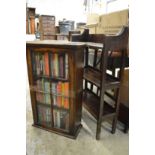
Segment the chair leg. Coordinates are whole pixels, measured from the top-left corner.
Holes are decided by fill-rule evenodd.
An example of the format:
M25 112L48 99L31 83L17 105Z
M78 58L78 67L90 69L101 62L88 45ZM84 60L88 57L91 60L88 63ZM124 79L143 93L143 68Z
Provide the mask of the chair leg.
M99 119L97 122L96 137L96 140L100 140L101 130L101 123L102 123Z
M116 97L116 114L113 119L112 125L112 129L111 133L114 134L116 130L116 128L118 117L119 110L120 100L120 90L121 89L117 88L116 95L117 99Z
M86 79L85 80L85 90L89 89L88 88L88 83Z
M112 70L112 76L116 77L115 76L116 71L114 67Z
M111 132L113 135L116 131L117 119L117 115L116 115L113 120L112 125L112 130Z
M125 123L124 133L127 133L129 129L129 127L128 122L126 125Z

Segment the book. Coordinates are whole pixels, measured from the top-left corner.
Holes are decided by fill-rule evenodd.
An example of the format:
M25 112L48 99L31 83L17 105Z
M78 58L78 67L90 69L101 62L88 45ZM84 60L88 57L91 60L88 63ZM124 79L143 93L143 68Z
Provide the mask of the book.
M69 68L68 61L68 54L65 54L65 77L67 80L69 76L68 73Z
M56 57L57 54L54 53L52 57L52 63L51 61L53 68L52 67L53 77L56 77L57 71L56 71L57 69L56 64L57 63L56 60L57 55Z
M63 54L53 53L55 54L50 54L50 64L51 72L51 76L57 78L63 78L68 79L68 54Z
M61 111L57 110L57 127L60 128L60 112Z
M36 86L37 90L38 91L42 91L41 82L41 80L37 80L36 82L37 88Z
M52 120L51 115L51 109L47 107L46 108L45 110L46 114L46 125L50 127L51 127L52 123L51 125L51 118Z
M55 65L54 63L55 71L55 77L58 77L59 76L59 72L58 68L59 68L58 58L58 54L54 54L55 56L54 55L55 61L54 60Z
M64 98L65 90L64 83L62 83L62 93L61 91L62 97L61 106L64 107Z
M57 84L57 106L61 107L62 99L62 95L61 97L62 93L61 95L62 91L62 84L63 83L59 82Z
M57 92L56 87L57 83L55 82L53 82L50 84L52 85L51 88L52 86L51 91L53 94L56 94L56 90Z
M50 94L44 94L44 100L46 104L51 104Z
M45 75L45 57L43 53L41 57L42 59L42 75Z
M64 128L63 129L65 128L65 124L64 119L65 113L62 111L60 111L60 128Z
M44 89L46 93L50 93L50 82L49 81L45 81L44 84Z
M65 118L65 129L68 130L69 130L69 114L68 112Z
M54 126L57 126L57 121L56 114L56 110L53 110L53 116Z
M63 54L64 55L60 54L59 54L58 58L59 66L59 77L61 78L65 78L64 70L65 71L64 69L65 67L64 68L65 62L65 55Z
M39 57L39 64L40 70L40 74L43 75L43 64L44 66L43 61L43 56L40 52Z
M38 122L40 125L42 121L41 108L38 104L37 106L38 116Z
M53 110L54 122L54 127L60 128L60 112L56 109Z
M32 52L32 64L33 74L36 74L36 63L35 54L36 53Z
M52 78L54 76L53 73L53 54L50 54L50 64L51 74Z
M51 104L50 93L50 82L49 81L45 81L44 84L44 91L45 89L44 99L46 104Z
M64 93L65 97L64 98L64 108L69 109L69 82L64 82L64 91L65 89Z
M39 53L37 53L35 57L36 69L36 74L39 75L40 75L40 65L39 61L40 57L39 59Z
M56 87L57 83L53 82L51 84L52 89L51 87L52 96L53 104L53 105L57 105L56 97L55 93L56 95Z
M41 91L45 91L44 81L45 81L43 77L41 80L41 84L40 88L41 86Z
M47 51L44 55L45 69L45 75L48 76L49 76L49 59Z

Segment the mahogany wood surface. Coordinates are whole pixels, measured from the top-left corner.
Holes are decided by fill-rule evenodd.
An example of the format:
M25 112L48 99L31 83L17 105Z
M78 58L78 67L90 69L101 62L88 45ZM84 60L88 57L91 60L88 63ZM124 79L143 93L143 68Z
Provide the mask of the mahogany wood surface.
M63 53L68 54L69 78L68 80L69 84L69 97L70 95L69 104L69 130L67 131L62 129L56 128L53 125L53 116L52 119L52 123L51 127L49 127L45 125L40 125L38 122L37 103L34 89L30 89L30 93L32 109L33 114L34 126L43 129L62 135L71 138L76 138L79 132L82 125L81 126L82 105L82 95L83 87L82 89L83 79L84 58L84 47L85 47L84 43L66 43L58 41L46 41L42 40L44 41L27 41L26 44L26 48L27 64L29 83L30 87L34 88L35 83L34 82L36 78L43 78L47 79L51 81L64 81L64 79L59 78L55 78L44 76L38 76L34 75L33 70L33 66L32 53L35 52L43 53L48 52L48 54L53 53ZM52 117L53 115L53 109L55 108L51 99L51 106ZM58 109L62 110L62 107Z

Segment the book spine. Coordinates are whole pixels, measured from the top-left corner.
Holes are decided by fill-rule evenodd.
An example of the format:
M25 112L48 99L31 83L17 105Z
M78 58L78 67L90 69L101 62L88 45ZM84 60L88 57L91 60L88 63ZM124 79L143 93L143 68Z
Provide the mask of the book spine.
M38 114L38 123L41 124L42 120L41 109L39 108L41 108L38 104L37 108Z
M43 125L46 125L46 114L45 107L42 106L42 110L43 120Z
M36 74L39 75L40 75L40 70L39 59L39 55L38 52L35 56L36 60Z
M65 54L65 78L68 79L68 54Z
M63 119L64 115L63 117L63 113L64 112L60 111L60 128L64 128L64 124Z
M40 68L40 74L43 75L43 56L40 52L39 54L39 58Z
M69 113L68 113L65 118L65 129L68 130L69 130Z
M45 91L45 92L50 93L50 82L49 81L45 81L45 89L44 87Z
M53 66L52 71L53 69L53 77L57 76L56 75L56 54L53 54L52 61Z
M40 94L36 92L36 101L39 102L40 102L39 94L40 96Z
M50 108L46 108L45 111L46 109L46 124L47 126L51 126L51 120L50 116L51 118Z
M63 55L59 55L59 62L58 60L59 64L59 77L64 78L64 68L63 70L64 66L64 64L63 60L64 62Z
M64 83L60 84L62 85L62 90L61 94L62 92L62 97L61 106L64 107L64 100L65 96L64 98L65 91L65 87Z
M64 108L69 109L69 82L65 82L64 85L64 91L65 89L64 93L65 97L64 98Z
M49 76L49 64L48 53L45 53L44 57L45 59L44 58L45 64L45 75Z
M42 53L42 74L45 75L45 57Z
M65 53L63 56L63 68L62 66L63 72L63 78L66 78L65 75L66 77L65 73L66 75L65 70L66 67L65 62Z
M56 98L56 94L55 96L56 92L56 83L52 82L52 87L51 91L52 93L53 105L57 105Z
M55 54L55 77L59 77L59 67L58 58L58 54Z
M41 89L43 92L41 94L41 103L45 103L45 99L43 91L44 93L45 89L45 81L42 77L41 84Z
M57 110L57 127L60 128L60 112L61 111Z
M53 78L53 54L50 54L50 65L51 75Z
M62 91L62 83L60 82L58 82L57 87L57 104L60 108L61 106L62 99L61 98L63 97L60 96Z
M54 118L54 126L57 127L58 127L58 121L57 110L53 110Z
M36 61L34 52L32 52L32 62L33 74L36 74Z

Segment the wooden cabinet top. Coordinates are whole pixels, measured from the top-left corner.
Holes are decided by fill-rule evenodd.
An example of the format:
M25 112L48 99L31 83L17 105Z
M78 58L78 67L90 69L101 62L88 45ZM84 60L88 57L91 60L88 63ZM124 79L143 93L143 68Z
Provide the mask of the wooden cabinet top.
M63 40L36 40L34 41L26 41L26 45L29 46L45 46L43 45L48 46L52 46L50 47L54 46L70 48L74 47L75 48L85 47L87 46L92 47L90 46L95 47L102 48L103 46L104 45L99 43L83 42L74 42Z
M34 41L26 41L26 44L29 45L55 45L58 46L56 45L61 46L85 46L85 43L83 42L74 42L59 40L36 40Z

